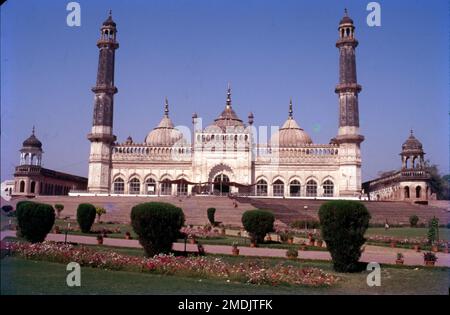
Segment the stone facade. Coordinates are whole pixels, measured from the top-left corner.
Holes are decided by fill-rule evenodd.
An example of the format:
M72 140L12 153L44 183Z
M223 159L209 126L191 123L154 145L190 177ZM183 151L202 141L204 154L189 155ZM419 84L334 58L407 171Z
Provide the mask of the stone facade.
M292 101L290 102L287 120L271 137L267 143L257 143L255 139L257 133L252 112L248 117L248 123L244 123L234 112L230 87L228 87L224 109L211 125L204 128L195 112L192 117L192 128L187 136L176 128L170 118L168 99L164 105L164 113L161 122L148 134L143 143L135 143L131 137L119 144L113 134L113 97L117 90L114 84L114 53L118 46L116 38L116 26L110 15L101 28L101 38L97 45L100 49L97 85L93 90L95 94L93 127L88 139L92 142L89 160L89 178L88 193L120 195L170 195L203 194L242 194L264 196L295 197L352 197L357 198L361 196L361 163L360 144L365 138L359 134L358 94L362 87L357 84L355 50L358 43L354 37L354 22L346 15L339 24L339 38L336 44L340 54L340 80L335 91L338 95L340 116L337 135L327 144L314 144L309 136L294 119Z

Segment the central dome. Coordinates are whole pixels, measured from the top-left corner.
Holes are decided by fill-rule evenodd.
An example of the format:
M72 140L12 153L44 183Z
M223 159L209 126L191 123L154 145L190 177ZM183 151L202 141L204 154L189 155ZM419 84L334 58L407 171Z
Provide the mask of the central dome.
M312 141L309 135L301 128L299 126L293 117L292 102L291 100L289 108L289 117L280 129L272 136L271 141L272 146L285 147L296 147L301 146L307 144L312 144Z
M243 121L238 117L236 113L233 109L231 105L231 89L228 85L227 94L226 107L219 116L219 117L215 119L213 124L206 129L209 130L214 130L218 128L225 132L227 128L234 128L245 127Z
M168 102L166 98L165 107L165 111L164 116L158 125L153 130L149 132L145 139L145 143L151 146L157 146L170 147L174 145L183 139L183 134L179 130L175 128L173 123L169 117Z

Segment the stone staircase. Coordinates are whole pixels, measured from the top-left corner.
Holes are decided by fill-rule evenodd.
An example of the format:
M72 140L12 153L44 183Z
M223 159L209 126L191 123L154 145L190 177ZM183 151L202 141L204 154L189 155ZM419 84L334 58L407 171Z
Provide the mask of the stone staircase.
M362 201L372 215L371 223L383 224L387 219L390 224L396 224L409 225L409 217L416 214L419 218L419 223L426 223L434 216L439 219L440 224L445 224L449 223L450 213L447 209L434 206L412 204L407 202L379 201ZM264 208L273 210L276 214L278 219L286 223L292 222L294 220L311 218L318 219L318 211L321 205L325 202L324 200L298 199L242 198L240 198L240 202L247 202L258 208Z
M134 205L145 202L167 202L175 205L183 209L186 217L186 224L201 225L208 223L207 214L207 208L212 207L216 208L215 220L226 224L236 226L240 226L242 213L252 208L250 204L242 204L236 201L237 207L234 206L233 201L227 197L208 196L188 197L173 197L171 196L157 197L91 197L79 196L75 197L63 196L38 196L35 201L51 204L61 203L66 207L60 216L67 217L76 218L76 209L80 203L89 203L107 208L107 214L102 217L102 221L115 221L123 223L130 223L130 215L131 209Z
M216 221L233 226L241 226L241 215L247 210L258 208L272 210L278 220L286 224L290 223L296 220L318 220L318 210L325 200L300 199L262 198L240 197L236 199L237 208L234 205L233 200L227 197L209 196L181 197L166 196L162 197L95 197L79 196L75 197L63 196L38 196L35 201L51 204L62 203L65 207L61 217L76 218L76 210L79 203L91 203L98 206L104 206L107 210L107 214L101 217L103 221L112 221L126 223L130 221L131 208L138 203L155 201L171 203L183 209L186 217L186 224L201 225L208 223L206 210L210 207L216 208ZM419 223L425 223L435 215L441 224L449 223L450 213L447 209L434 206L420 205L403 202L373 201L363 201L372 216L371 223L383 224L387 218L389 224L398 224L409 225L409 217L416 214L420 219ZM12 200L9 204L14 204L19 200Z

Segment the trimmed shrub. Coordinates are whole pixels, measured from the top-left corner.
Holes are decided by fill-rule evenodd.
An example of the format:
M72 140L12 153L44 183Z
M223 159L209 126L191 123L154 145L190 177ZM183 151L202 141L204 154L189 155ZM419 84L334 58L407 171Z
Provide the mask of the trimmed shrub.
M216 208L208 208L207 211L207 215L208 219L211 224L212 225L214 226L216 222L215 221L215 216Z
M298 250L296 249L291 248L286 251L286 257L291 258L297 258L298 256Z
M18 202L17 202L16 206L16 210L22 205L27 203L31 203L29 202L33 203L32 201L28 200L23 200Z
M77 221L82 232L85 233L89 233L94 222L96 215L96 208L91 204L87 203L83 203L78 205L77 212Z
M3 207L2 205L2 210L6 213L8 213L12 211L13 209L14 208L10 205L4 205Z
M429 221L428 226L429 227L427 235L428 241L429 244L432 245L438 240L438 234L439 224L439 220L435 217L434 217Z
M339 272L353 272L358 271L360 266L358 262L361 255L361 247L366 241L364 235L368 227L369 221L371 217L367 209L361 202L355 201L336 200L327 202L322 205L319 210L319 214L322 236L332 257L334 269Z
M20 236L33 243L43 242L55 223L55 213L53 207L47 204L37 203L27 201L29 202L21 202L16 208L19 233Z
M180 230L184 223L185 218L182 209L168 203L156 202L140 203L131 209L131 222L133 229L138 236L140 243L143 247L147 256L150 257L162 253L167 253L171 251L173 242L177 240Z
M242 223L245 229L249 234L252 241L258 243L262 243L266 234L274 231L273 225L274 225L275 218L272 212L265 210L261 210L258 209L246 211L242 216Z
M418 221L419 221L419 217L416 215L412 215L409 219L410 226L413 227L417 227Z

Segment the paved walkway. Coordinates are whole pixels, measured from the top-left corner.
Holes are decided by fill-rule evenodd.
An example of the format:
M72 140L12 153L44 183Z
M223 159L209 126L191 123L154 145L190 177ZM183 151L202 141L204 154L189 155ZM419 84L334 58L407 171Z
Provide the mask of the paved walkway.
M396 255L399 251L404 254L405 265L423 265L423 252L418 253L410 249L384 247L367 245L361 258L362 262L376 262L386 264L395 264ZM286 249L264 248L239 247L240 255L246 256L269 257L286 257ZM135 248L142 248L137 240L130 240L114 238L104 238L103 245L108 246ZM299 251L298 258L302 259L319 260L332 260L328 251L310 251ZM97 245L96 237L79 235L75 235L67 234L67 241L82 244ZM207 245L203 245L206 253L215 254L231 254L232 247L227 245ZM436 253L438 259L435 266L441 266L450 267L450 254L440 253ZM46 240L64 242L65 234L55 234L49 233ZM16 231L1 231L1 239L8 237L16 237ZM184 251L184 243L174 243L173 249L179 251ZM190 252L198 252L197 245L187 244L186 249Z

